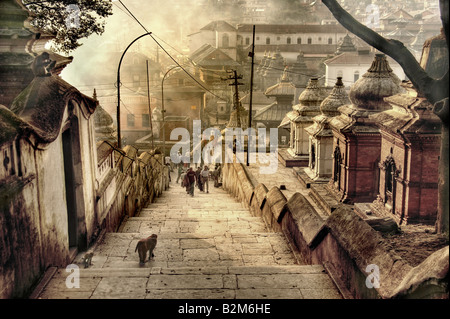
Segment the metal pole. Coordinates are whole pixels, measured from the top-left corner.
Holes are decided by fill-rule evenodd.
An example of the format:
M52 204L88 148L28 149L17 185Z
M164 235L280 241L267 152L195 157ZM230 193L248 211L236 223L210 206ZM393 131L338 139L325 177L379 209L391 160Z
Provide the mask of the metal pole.
M165 160L165 117L164 98L164 81L168 73L172 70L181 66L175 65L177 66L174 66L168 70L166 72L163 77L161 85L161 96L162 114L162 119L163 125L162 129L163 141L163 160Z
M124 56L127 51L131 46L135 42L139 39L147 35L151 35L153 33L149 32L138 37L131 42L124 51L120 59L118 67L117 76L117 124L118 142L118 146L119 150L122 146L121 139L120 116L120 88L121 84L120 79L120 69Z
M249 155L250 151L251 137L250 130L252 122L252 106L253 88L254 68L254 59L255 39L255 25L253 25L253 35L252 48L252 52L248 54L251 56L251 71L250 90L249 111L248 124L249 132L248 136L247 151L247 166L249 166Z
M150 128L152 136L151 137L151 141L152 149L154 149L154 140L153 131L152 118L152 114L150 102L150 98L149 81L149 73L148 64L148 60L146 60L147 74L147 90L148 100L149 114Z

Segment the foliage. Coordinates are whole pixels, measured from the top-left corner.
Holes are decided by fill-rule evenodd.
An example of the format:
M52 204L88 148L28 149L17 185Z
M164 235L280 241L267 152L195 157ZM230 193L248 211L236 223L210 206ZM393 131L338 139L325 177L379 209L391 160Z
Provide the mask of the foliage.
M49 34L55 37L53 44L55 49L64 53L68 53L80 46L79 40L89 36L94 33L99 34L103 34L105 23L104 19L112 14L112 3L108 0L26 0L21 0L25 7L30 11L32 19L30 24L43 34Z

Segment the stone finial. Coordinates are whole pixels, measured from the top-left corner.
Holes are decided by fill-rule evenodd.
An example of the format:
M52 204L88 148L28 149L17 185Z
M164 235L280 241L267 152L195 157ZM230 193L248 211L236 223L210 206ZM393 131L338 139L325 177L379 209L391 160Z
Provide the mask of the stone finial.
M300 94L299 99L300 104L307 105L315 105L319 106L322 101L326 98L326 94L324 90L320 87L318 78L310 78L310 79L307 86L304 91Z
M338 108L343 105L350 104L350 101L341 77L338 77L335 85L332 91L328 97L321 103L320 108L321 112L325 115L330 116L336 116L340 114Z
M382 111L390 108L389 104L383 98L403 92L400 79L395 75L390 67L385 55L386 54L376 54L371 66L368 70L352 87L349 94L350 99L354 106L363 109L375 111Z

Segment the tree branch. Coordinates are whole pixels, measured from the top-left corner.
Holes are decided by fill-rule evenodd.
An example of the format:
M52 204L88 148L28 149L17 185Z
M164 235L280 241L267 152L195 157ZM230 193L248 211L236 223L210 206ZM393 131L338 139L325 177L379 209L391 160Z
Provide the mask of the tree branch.
M374 31L359 22L354 18L338 4L336 0L321 0L323 2L342 26L363 40L370 45L393 58L403 69L405 73L417 90L423 94L433 104L446 96L434 96L435 94L442 95L434 88L438 87L440 88L447 84L444 79L434 79L430 77L420 65L410 51L406 48L402 42L392 39L386 39ZM447 1L441 0L442 3Z

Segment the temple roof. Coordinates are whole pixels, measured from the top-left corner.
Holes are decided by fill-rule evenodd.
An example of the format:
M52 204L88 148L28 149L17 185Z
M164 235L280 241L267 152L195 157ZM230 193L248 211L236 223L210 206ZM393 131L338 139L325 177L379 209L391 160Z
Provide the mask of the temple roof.
M401 93L384 99L393 107L386 111L368 116L377 123L378 126L385 130L393 132L395 134L399 132L403 134L413 134L436 135L440 134L441 128L441 124L440 120L432 111L432 105L424 98L405 93Z
M394 74L388 63L384 54L376 54L371 66L365 74L354 83L350 90L349 97L355 107L370 110L384 110L390 107L388 103L384 101L385 97L397 94L403 91L403 88L400 86L401 82L399 78Z
M315 112L319 112L320 103L327 97L326 91L320 87L319 83L318 78L311 78L309 81L307 86L303 92L299 96L298 101L299 99L299 104L293 106L293 109L301 113L310 111Z
M320 105L320 109L322 113L328 116L334 116L339 114L338 107L346 104L350 104L350 100L346 91L344 85L342 81L342 77L338 77L335 85L332 91L328 97L326 97Z
M281 105L276 102L273 103L261 109L257 112L253 118L256 121L272 121L279 122L279 124L290 110L291 112L291 106L289 105Z
M353 43L353 42L351 38L347 33L345 37L343 39L341 43L340 43L336 52L336 54L339 54L345 52L355 52L357 51L356 47Z
M292 96L292 98L295 94L295 87L290 80L287 71L287 67L286 67L280 80L280 82L268 88L267 89L264 94L269 97L286 96Z
M75 88L63 80L56 76L44 76L42 77L35 77L31 83L15 98L11 106L11 111L21 118L25 122L26 122L35 133L42 143L49 143L55 140L60 133L63 118L66 107L73 107L67 103L72 99L75 103L84 104L83 113L87 118L94 113L96 106L95 100L81 93Z

